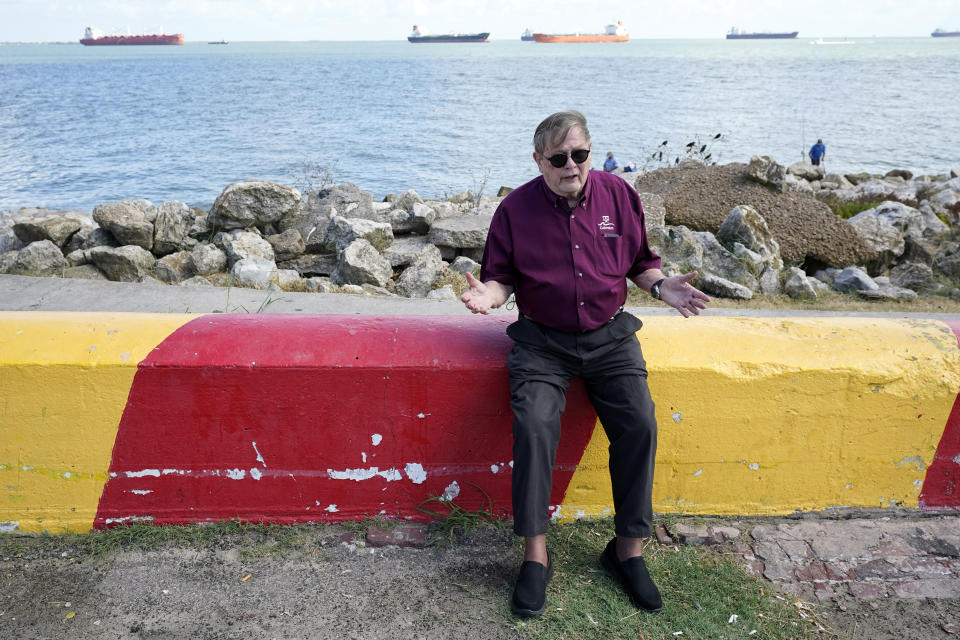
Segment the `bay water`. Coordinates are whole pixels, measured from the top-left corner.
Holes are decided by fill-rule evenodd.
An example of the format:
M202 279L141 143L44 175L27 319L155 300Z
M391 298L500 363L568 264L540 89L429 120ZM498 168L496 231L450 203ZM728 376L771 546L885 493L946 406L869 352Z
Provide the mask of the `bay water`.
M766 154L785 165L802 159L819 136L827 144L826 170L883 172L895 168L940 175L960 165L960 39L876 38L841 45L817 44L813 41L637 40L621 44L541 44L507 40L478 44L412 44L405 42L263 42L135 47L84 47L78 44L0 45L0 211L30 206L90 210L99 203L125 199L178 200L207 209L226 184L246 179L268 180L301 187L319 184L322 173L337 182L354 182L378 197L412 188L423 197L446 197L467 188L492 196L501 185L516 186L537 174L532 158L532 132L542 118L559 109L578 108L588 116L596 169L611 150L622 164L632 162L649 169L673 163L691 141L719 163L748 162L751 155ZM650 157L665 149L663 161Z

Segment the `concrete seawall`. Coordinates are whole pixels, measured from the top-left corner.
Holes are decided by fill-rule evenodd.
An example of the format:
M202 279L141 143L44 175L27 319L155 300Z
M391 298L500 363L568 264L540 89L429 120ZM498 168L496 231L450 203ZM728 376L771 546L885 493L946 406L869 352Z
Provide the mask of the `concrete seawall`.
M510 316L408 316L0 312L0 481L6 496L0 504L0 530L7 532L82 531L138 520L168 523L231 519L278 522L328 521L377 516L421 518L418 504L444 494L468 510L492 504L497 515L510 516L511 419L505 357L511 343L503 333ZM765 515L838 506L960 507L960 411L956 408L960 377L959 322L930 319L701 317L693 321L654 315L638 334L645 352L660 428L654 509L659 512ZM579 383L570 392L551 502L556 520L611 513L605 437Z

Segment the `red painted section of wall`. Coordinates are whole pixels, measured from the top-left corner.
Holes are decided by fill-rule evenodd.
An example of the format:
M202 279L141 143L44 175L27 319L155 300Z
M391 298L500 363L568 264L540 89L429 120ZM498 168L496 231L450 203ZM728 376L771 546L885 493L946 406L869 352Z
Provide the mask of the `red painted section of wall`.
M121 422L95 524L99 528L145 516L158 524L227 519L279 522L333 521L379 515L424 517L415 507L457 482L461 492L455 502L466 510L480 508L484 490L495 502L498 515L510 513L511 417L506 357L512 342L503 333L509 321L498 317L406 317L267 315L210 315L189 322L163 341L138 367ZM597 421L581 383L570 388L551 502L559 505Z
M918 501L921 509L932 509L948 507L960 508L960 394L958 394L944 430L932 463L928 468ZM960 320L951 320L944 321L958 337L958 346L960 346Z

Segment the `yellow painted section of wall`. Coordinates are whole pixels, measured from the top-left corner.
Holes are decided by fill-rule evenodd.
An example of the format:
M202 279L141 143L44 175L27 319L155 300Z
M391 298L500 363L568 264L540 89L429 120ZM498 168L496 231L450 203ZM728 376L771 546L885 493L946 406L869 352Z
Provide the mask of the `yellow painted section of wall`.
M647 360L650 387L656 406L659 439L653 503L655 513L768 515L838 506L917 506L919 492L960 386L960 352L955 335L944 323L930 320L859 318L755 318L703 317L688 319L677 317L650 317L638 334ZM606 437L599 423L568 489L557 520L612 514Z
M0 312L0 532L85 532L91 529L108 470L117 430L138 363L165 338L195 316L167 314Z

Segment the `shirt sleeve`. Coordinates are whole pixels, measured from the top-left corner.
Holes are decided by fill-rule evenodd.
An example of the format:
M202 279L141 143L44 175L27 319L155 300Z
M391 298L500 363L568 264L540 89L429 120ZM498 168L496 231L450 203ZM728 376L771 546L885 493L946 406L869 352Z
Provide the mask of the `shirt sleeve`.
M631 279L650 269L659 269L661 265L661 259L650 247L646 232L645 218L642 203L636 191L628 186L629 200L635 213L634 220L638 227L636 231L640 237L640 245L633 263L626 277Z
M506 286L515 287L515 272L513 264L513 244L510 232L508 216L502 202L494 214L487 237L482 258L480 278L481 282L496 281Z

